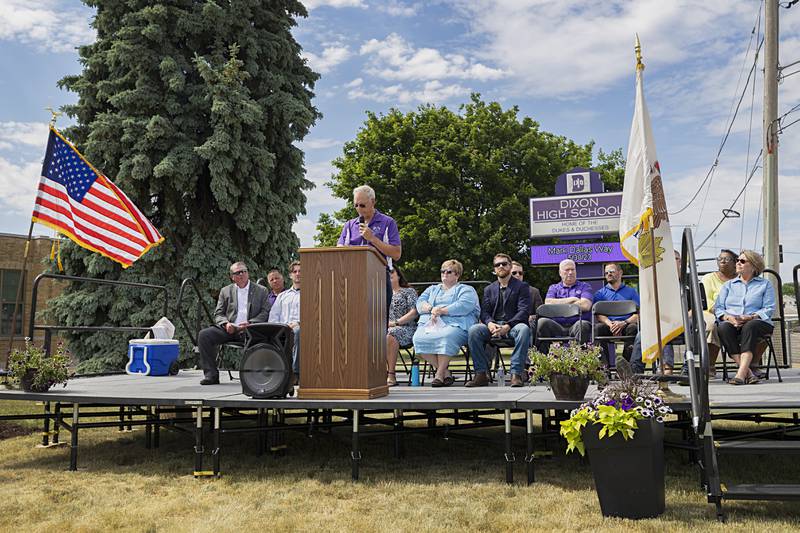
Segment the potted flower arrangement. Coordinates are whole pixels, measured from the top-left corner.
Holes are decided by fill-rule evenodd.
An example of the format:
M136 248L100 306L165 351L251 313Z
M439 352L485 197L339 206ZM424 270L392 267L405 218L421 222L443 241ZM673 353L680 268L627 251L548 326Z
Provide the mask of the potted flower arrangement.
M45 392L55 384L66 383L70 375L69 366L70 359L63 346L60 342L55 353L47 356L43 349L33 344L30 339L26 337L24 349L14 349L9 356L8 365L9 376L20 383L22 389L31 392Z
M663 444L663 417L672 411L656 393L659 387L656 382L635 377L624 359L618 357L617 370L621 379L611 383L598 393L596 398L573 411L569 419L561 422L561 434L568 442L567 453L576 450L588 454L603 515L636 519L655 517L664 512L665 500Z
M531 369L530 373L533 379L543 379L548 381L557 400L583 401L591 380L601 383L605 381L605 372L599 357L601 350L600 346L581 345L573 341L568 344L553 343L548 354L541 353L535 347L530 350Z

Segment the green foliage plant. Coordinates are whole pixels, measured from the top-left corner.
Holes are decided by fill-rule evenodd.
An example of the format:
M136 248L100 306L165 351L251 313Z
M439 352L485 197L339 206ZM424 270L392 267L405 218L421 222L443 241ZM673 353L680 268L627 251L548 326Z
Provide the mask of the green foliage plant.
M605 381L605 372L599 357L602 348L598 345L585 345L572 341L568 343L552 343L548 354L540 353L534 346L529 352L531 362L530 373L532 378L547 380L554 374L561 374L574 377L586 377L592 380L600 382Z
M9 356L8 366L9 374L13 381L20 382L29 371L33 373L32 388L36 391L44 391L57 384L66 383L70 375L70 359L62 343L59 343L55 352L48 357L42 348L34 344L30 339L26 337L24 349L14 349Z
M657 385L654 381L642 379L623 372L619 381L614 381L605 386L592 401L585 403L571 413L570 418L561 422L560 434L567 440L567 453L577 450L581 455L585 454L582 430L590 424L600 424L599 438L611 437L619 433L626 441L633 438L638 427L638 421L650 418L661 424L665 415L672 411L657 394Z

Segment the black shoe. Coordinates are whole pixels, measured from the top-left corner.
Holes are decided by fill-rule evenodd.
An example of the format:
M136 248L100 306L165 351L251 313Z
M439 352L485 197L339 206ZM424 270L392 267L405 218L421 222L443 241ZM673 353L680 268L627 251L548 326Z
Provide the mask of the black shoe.
M200 381L201 386L202 385L215 385L220 383L218 375L217 377L211 378L206 377Z

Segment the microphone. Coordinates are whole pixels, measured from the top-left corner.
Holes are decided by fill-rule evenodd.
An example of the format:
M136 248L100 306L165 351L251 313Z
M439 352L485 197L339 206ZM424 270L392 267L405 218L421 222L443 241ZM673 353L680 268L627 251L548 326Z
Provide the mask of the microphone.
M365 221L365 220L364 216L360 216L358 219L359 224L363 224Z

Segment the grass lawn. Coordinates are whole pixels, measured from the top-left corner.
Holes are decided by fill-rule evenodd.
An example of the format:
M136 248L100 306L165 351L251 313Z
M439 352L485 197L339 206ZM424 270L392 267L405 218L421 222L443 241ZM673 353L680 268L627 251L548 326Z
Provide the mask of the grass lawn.
M122 434L111 428L82 430L78 472L67 472L69 447L38 449L38 424L18 423L19 428L0 440L0 497L5 509L0 515L0 531L221 531L262 529L268 531L439 531L443 530L512 531L684 531L737 529L783 531L800 529L800 508L793 503L727 502L728 524L716 523L713 509L699 488L697 469L687 462L687 454L667 449L667 511L660 519L637 521L602 518L589 467L574 454L537 460L537 483L525 486L523 429L515 428L516 463L514 486L503 483L502 427L469 432L491 438L491 442L425 435L406 436L407 459L394 459L392 441L386 437L362 439L361 482L350 482L349 430L308 437L300 432L288 432L286 455L256 457L254 435L228 436L223 450L221 479L193 479L192 437L163 430L159 450L144 449L144 429ZM800 480L800 466L794 457L723 457L722 461L723 482ZM0 402L0 414L37 411L42 407L20 402Z

